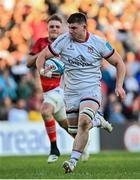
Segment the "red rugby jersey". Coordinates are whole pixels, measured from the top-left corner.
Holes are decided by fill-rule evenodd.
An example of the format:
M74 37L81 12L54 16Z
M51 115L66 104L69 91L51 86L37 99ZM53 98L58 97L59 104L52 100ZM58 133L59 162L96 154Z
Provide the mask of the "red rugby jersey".
M43 92L46 92L55 88L59 86L60 84L60 78L48 78L40 75L41 84L42 86ZM47 37L46 38L42 38L38 39L34 45L31 50L30 55L34 55L38 53L44 49L44 48L50 44L50 43Z

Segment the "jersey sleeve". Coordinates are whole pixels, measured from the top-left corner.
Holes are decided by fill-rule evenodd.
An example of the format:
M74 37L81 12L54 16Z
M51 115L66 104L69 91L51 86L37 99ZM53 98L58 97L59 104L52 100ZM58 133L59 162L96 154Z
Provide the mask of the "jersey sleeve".
M48 44L48 43L45 38L41 38L39 39L38 39L31 49L30 53L28 54L33 55L34 55L42 51L42 49L44 49Z
M101 38L98 38L97 44L99 53L100 53L101 57L107 59L113 55L114 51L113 47L110 45L110 43Z
M48 46L50 51L52 51L50 52L56 56L59 56L57 55L61 54L61 52L64 48L67 40L67 36L65 33L64 35L60 35L52 44Z
M34 55L40 52L40 43L41 39L38 39L32 47L30 53L28 54L33 55Z

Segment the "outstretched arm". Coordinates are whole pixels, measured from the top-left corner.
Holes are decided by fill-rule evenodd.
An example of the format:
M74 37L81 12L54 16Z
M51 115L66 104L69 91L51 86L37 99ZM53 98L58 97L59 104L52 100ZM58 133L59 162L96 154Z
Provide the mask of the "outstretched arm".
M126 70L125 65L120 55L115 51L113 55L109 58L107 60L108 62L114 66L115 66L115 67L117 71L116 81L116 85L115 92L118 97L119 95L122 101L123 101L126 95L124 90L123 88L123 84L125 76Z

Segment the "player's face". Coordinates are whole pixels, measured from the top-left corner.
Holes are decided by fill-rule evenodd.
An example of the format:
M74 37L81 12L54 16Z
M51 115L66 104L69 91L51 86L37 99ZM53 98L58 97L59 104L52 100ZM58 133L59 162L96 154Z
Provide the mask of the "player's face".
M62 24L58 21L54 20L50 20L52 21L49 21L48 26L48 35L50 40L53 41L62 33Z
M73 39L78 41L79 40L85 40L86 25L84 24L73 23L69 24L69 32L71 36Z

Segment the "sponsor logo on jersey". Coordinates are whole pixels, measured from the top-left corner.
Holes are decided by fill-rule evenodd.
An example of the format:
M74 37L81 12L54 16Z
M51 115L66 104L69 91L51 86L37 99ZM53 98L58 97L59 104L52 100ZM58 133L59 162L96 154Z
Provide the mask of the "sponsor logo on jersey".
M91 64L85 61L87 60L81 55L79 55L79 56L75 58L69 57L68 62L72 65L76 65L84 67L86 66L90 66Z
M91 55L93 52L93 48L92 47L88 47L88 51Z
M73 46L72 45L71 43L67 49L70 50L74 50Z

